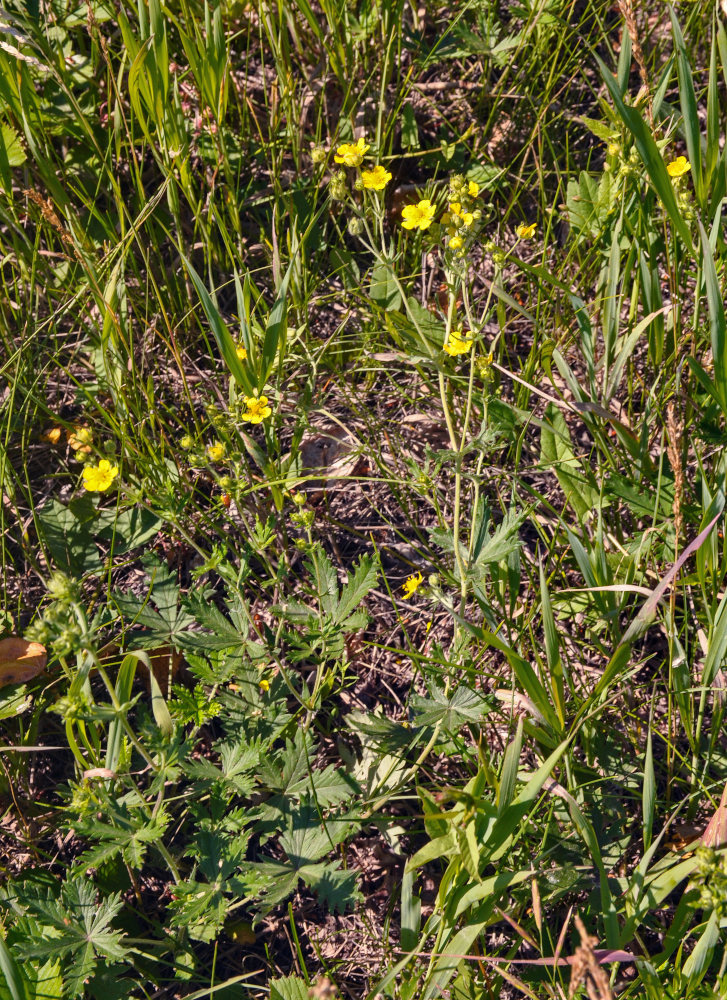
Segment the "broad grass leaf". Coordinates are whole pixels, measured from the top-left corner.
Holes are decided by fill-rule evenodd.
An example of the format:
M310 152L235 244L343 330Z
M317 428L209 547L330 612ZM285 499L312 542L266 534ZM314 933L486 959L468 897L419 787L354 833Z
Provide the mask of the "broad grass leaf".
M698 203L702 205L704 188L703 181L701 148L702 140L691 66L687 54L683 36L673 9L669 8L676 56L680 99L687 150Z
M687 958L683 968L684 975L688 978L689 986L692 990L698 985L704 977L708 969L720 938L720 922L716 908L711 914L694 949Z
M47 650L42 644L25 640L19 637L8 637L0 641L0 687L27 682L37 676L44 671L47 664Z
M541 429L541 462L544 466L552 468L567 499L581 522L599 506L599 495L592 474L583 472L582 465L573 452L569 430L562 412L553 404L548 404L546 415L548 423L544 423Z
M421 924L421 899L414 892L414 876L412 870L406 869L402 877L401 886L401 899L400 944L402 949L411 951L415 948Z
M4 978L10 1000L33 1000L32 994L21 967L10 952L3 936L0 933L0 971Z
M703 255L703 269L710 324L710 334L714 368L714 394L722 409L724 415L727 415L727 324L722 296L716 272L712 248L705 229L700 220L699 225Z
M181 258L191 278L201 302L209 324L226 365L237 383L249 396L253 394L253 386L237 354L237 347L219 312L200 277L188 259L180 253Z

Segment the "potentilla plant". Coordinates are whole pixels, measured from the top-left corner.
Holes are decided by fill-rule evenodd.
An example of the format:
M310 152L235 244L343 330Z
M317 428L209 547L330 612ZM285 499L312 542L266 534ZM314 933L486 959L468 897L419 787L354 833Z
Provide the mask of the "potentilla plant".
M434 189L404 205L393 223L387 215L385 195L393 174L379 161L363 136L354 143L345 143L337 147L334 160L340 167L329 181L331 198L344 202L348 211L348 230L372 256L374 277L383 274L397 292L396 303L400 303L414 337L408 343L412 358L421 370L436 371L436 380L454 466L454 488L449 536L445 547L453 552L458 597L454 603L438 589L438 579L431 581L433 589L458 616L463 616L473 582L473 567L480 553L477 535L482 523L483 500L479 485L486 452L474 444L487 429L487 403L491 390L493 353L498 337L488 342L484 331L493 311L494 281L483 303L476 303L472 291L472 262L483 251L491 257L497 281L512 251L506 251L490 240L482 243L483 224L493 211L479 183L460 174L450 176L445 194ZM439 321L433 324L431 315L412 294L414 284L425 276L415 273L402 278L404 262L415 248L436 262L443 272L445 293L432 308ZM530 222L518 227L518 240L533 238L537 224ZM475 470L465 472L464 459L475 448ZM456 629L455 644L462 638ZM464 511L470 515L465 525Z

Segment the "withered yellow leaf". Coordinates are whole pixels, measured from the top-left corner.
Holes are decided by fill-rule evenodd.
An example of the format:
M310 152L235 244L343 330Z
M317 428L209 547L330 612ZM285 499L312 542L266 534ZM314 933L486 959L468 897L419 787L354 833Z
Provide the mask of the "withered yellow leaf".
M47 651L42 644L25 640L16 636L0 640L0 687L12 684L24 683L42 673L47 663Z

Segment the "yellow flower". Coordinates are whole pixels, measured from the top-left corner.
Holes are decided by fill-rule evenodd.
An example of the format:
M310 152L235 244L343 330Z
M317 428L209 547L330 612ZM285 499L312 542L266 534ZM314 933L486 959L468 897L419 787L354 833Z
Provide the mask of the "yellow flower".
M458 217L461 215L461 203L457 202L452 202L449 207L452 214Z
M405 597L408 598L412 597L419 587L423 582L423 576L419 571L418 573L409 575L402 587Z
M66 439L72 450L86 454L90 453L93 440L93 434L89 427L76 426L66 430Z
M474 217L472 213L465 212L461 217L463 223L466 227L470 227L474 221Z
M269 680L265 679L261 679L259 682L259 688L264 692L268 692L270 688L270 684Z
M387 184L392 178L392 174L380 165L376 165L371 171L362 171L361 175L364 188L379 191L384 189Z
M478 196L479 192L479 185L473 181L468 182L468 195L473 198Z
M517 226L516 230L516 234L519 239L529 239L534 236L537 224L534 223L527 225L523 223Z
M406 229L412 229L417 228L423 230L428 229L434 219L435 209L430 200L421 200L417 204L405 206L402 210L402 215L403 219L402 226Z
M43 431L41 436L43 440L53 445L57 445L60 440L62 432L60 427L50 427Z
M220 462L225 458L226 452L226 447L224 443L220 442L216 442L216 443L209 445L206 450L208 458L213 462Z
M253 396L251 397L245 397L245 403L248 410L242 415L242 419L251 423L256 424L261 423L263 420L271 415L272 411L271 407L267 405L268 401L266 396L257 397Z
M345 143L339 146L334 157L335 163L342 164L348 167L356 167L360 166L364 156L370 147L366 142L364 138L361 138L354 144Z
M107 459L102 459L99 463L97 467L88 466L83 469L83 484L86 490L90 492L104 492L111 486L114 480L118 475L118 466L112 466Z
M671 178L678 178L687 173L690 169L690 164L685 156L679 156L679 157L667 164L667 171Z
M469 352L472 347L473 342L472 338L465 338L461 330L453 330L450 334L448 342L444 345L443 350L452 357Z
M449 248L455 250L459 249L463 246L463 241L461 237L457 235L453 235L449 241Z
M236 345L236 354L237 358L241 361L245 360L247 357L247 352L246 348L242 345Z

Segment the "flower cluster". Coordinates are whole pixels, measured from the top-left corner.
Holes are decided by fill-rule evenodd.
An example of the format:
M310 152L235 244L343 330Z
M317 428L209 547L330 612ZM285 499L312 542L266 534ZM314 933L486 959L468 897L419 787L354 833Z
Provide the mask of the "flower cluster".
M353 169L361 168L370 146L362 136L354 143L343 143L338 147L334 156L334 162L346 168ZM382 192L392 178L392 174L379 163L369 168L360 170L356 183L356 188ZM340 170L333 175L330 187L332 197L337 200L343 200L348 193L347 180L345 170Z
M44 608L41 614L25 631L25 638L52 647L56 656L67 657L80 647L82 640L82 628L71 606L79 599L79 588L77 582L59 571L55 571L47 582L48 595L52 599Z
M448 210L443 214L441 221L446 233L446 250L459 259L465 256L466 247L474 233L475 224L481 217L482 213L476 201L481 191L478 184L459 175L454 175L450 180L449 187ZM426 199L406 206L402 210L402 228L427 230L434 221L436 209L430 200Z
M476 201L480 193L479 185L473 181L467 181L462 175L453 175L449 184L449 210L442 216L442 223L446 226L447 238L447 250L451 252L457 257L464 257L466 245L473 235L473 229L475 222L481 218L481 212Z
M700 892L700 906L708 912L714 909L719 919L723 920L727 914L727 854L719 853L712 848L701 844L695 851L696 873L696 879Z

